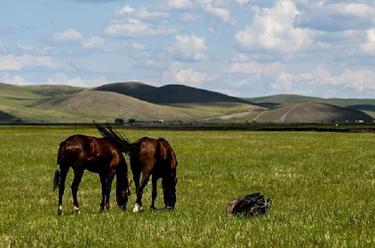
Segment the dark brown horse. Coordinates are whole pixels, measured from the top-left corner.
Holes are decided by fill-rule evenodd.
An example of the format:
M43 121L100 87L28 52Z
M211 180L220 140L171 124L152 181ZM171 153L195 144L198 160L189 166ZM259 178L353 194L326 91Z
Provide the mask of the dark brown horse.
M116 200L119 207L126 210L126 204L130 193L128 180L127 167L125 160L120 149L109 138L99 138L82 135L74 135L61 142L59 149L57 159L58 168L55 173L54 182L54 190L59 186L58 215L62 215L62 202L65 186L66 177L70 167L72 167L74 174L74 178L71 187L73 198L74 212L79 213L79 205L77 197L78 187L81 181L84 171L87 170L99 174L102 188L102 198L99 210L103 211L105 206L108 210L110 207L110 196L112 180L116 174Z
M121 150L130 155L131 167L136 188L137 199L133 212L137 212L142 210L142 197L143 191L152 175L152 199L150 208L155 209L155 200L157 196L157 181L160 177L162 180L162 184L165 208L168 209L174 209L176 201L176 186L177 182L176 173L177 161L176 156L170 144L163 138L156 139L144 137L133 143L131 143L125 138L111 128L107 128L96 124L97 128L103 136L110 139L119 146L123 146ZM143 178L140 180L141 173Z

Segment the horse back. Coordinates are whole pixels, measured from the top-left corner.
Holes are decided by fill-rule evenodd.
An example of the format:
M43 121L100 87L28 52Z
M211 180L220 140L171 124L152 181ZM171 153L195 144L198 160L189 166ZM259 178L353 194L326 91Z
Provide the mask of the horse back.
M122 155L110 140L103 138L99 138L83 135L74 135L61 142L58 154L58 158L57 160L58 164L65 164L70 161L87 161L94 160L102 158L111 158L115 154Z

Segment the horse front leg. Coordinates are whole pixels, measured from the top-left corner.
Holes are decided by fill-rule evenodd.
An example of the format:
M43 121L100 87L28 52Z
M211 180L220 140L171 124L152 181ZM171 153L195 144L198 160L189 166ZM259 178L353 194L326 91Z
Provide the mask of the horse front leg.
M107 182L107 189L105 202L105 206L108 211L110 208L110 198L112 182L114 178L115 174L115 171L111 171L108 177Z
M147 173L142 173L142 179L139 187L137 191L137 197L135 206L133 210L134 213L138 212L143 210L142 205L142 196L144 187L146 186L148 182L150 177L150 173L149 172Z
M69 167L67 166L60 166L61 172L59 182L59 191L58 204L58 208L57 213L58 215L62 215L63 211L62 204L63 196L65 188L65 183L67 174L69 170Z
M77 196L78 188L82 178L84 170L80 168L74 170L74 178L71 187L73 198L73 209L74 213L79 214L79 205Z
M138 200L139 184L140 174L141 172L132 168L133 176L133 181L134 181L136 196ZM136 210L137 202L133 210L133 212L137 212L139 211L138 206Z
M152 209L156 209L155 204L155 200L157 196L157 179L158 179L154 174L152 177L152 201L150 207Z

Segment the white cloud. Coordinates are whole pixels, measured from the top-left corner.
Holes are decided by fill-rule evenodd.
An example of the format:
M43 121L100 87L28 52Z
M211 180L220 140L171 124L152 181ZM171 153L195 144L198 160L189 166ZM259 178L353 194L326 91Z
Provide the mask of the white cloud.
M163 33L163 30L158 30L158 31L150 27L147 23L140 20L134 19L129 19L127 20L115 20L111 22L109 26L105 30L108 35L120 37L136 37L141 36L154 35L160 32Z
M241 6L248 4L250 1L251 0L235 0L237 4L239 4Z
M159 21L165 19L169 17L169 13L168 12L156 11L151 11L145 8L142 8L137 11L136 15L139 19L146 20L154 20Z
M108 80L104 77L100 77L93 79L83 79L80 77L74 77L72 78L63 73L57 73L52 77L48 78L47 82L48 84L59 85L69 85L73 86L90 87L97 86L108 82Z
M255 61L243 61L241 62L235 62L230 65L229 72L231 73L235 73L250 74L253 78L254 79L260 79L261 77L275 73L279 67L279 63L268 63L262 64Z
M375 7L362 3L335 3L337 4L333 4L329 5L329 8L332 12L337 13L344 15L349 15L354 16L367 18L369 17L374 18Z
M13 71L21 70L26 67L39 66L43 66L51 68L55 68L56 66L51 57L47 56L35 56L27 54L19 56L17 56L12 54L9 54L5 55L0 55L0 71L3 70L15 70Z
M182 13L180 17L181 20L186 22L190 22L188 23L198 21L200 18L200 16L196 14L192 13Z
M260 10L256 10L256 14L253 19L252 23L245 28L245 30L236 33L235 38L241 47L248 49L264 49L271 50L275 52L292 52L307 46L312 42L312 33L307 29L299 28L294 26L294 23L297 17L300 13L292 1L288 0L278 0L272 8L265 8Z
M83 36L80 32L73 28L70 28L63 32L57 33L54 36L55 41L58 42L75 42L80 41L83 37Z
M178 68L172 68L163 74L163 79L169 83L178 83L190 85L194 86L198 86L205 81L209 79L207 75L203 73L197 72L189 68L179 68L179 66L176 67Z
M329 71L321 66L317 66L313 72L302 73L298 74L294 74L286 72L279 74L276 83L271 84L271 88L280 92L291 92L302 89L309 89L323 87L335 88L339 91L345 88L355 91L359 93L364 94L375 91L375 73L371 70L351 69L347 69L342 72L338 74L333 74Z
M117 10L116 13L119 15L128 15L136 10L131 6L129 5L124 5L124 6Z
M5 52L7 51L5 50L7 50L5 45L0 41L0 53Z
M117 16L117 18L129 18L145 20L155 20L160 21L161 19L165 19L169 17L169 13L165 11L162 11L150 10L150 8L145 7L141 7L137 9L129 5L125 5L119 9L115 12Z
M0 79L2 83L3 82L4 82L8 84L20 85L24 85L28 83L27 82L22 76L17 75L13 77L8 77L10 76L6 75L4 76Z
M88 38L82 41L81 44L82 48L87 49L96 48L100 47L103 43L103 39L99 37L94 36L89 38Z
M54 40L59 43L73 43L78 44L84 49L89 49L100 48L104 41L103 38L96 36L89 37L87 38L81 33L75 29L74 28L70 28L65 31L60 33L56 33L54 36Z
M372 55L375 55L375 28L373 29L371 29L366 32L367 35L367 39L366 43L361 44L360 48L364 53Z
M204 10L220 19L224 22L229 23L234 23L234 21L231 16L229 9L222 7L218 7L213 4L210 2L206 2L203 6Z
M193 4L191 0L168 0L168 6L172 7L177 9L190 8L194 5Z
M139 11L131 12L132 14L125 17L118 17L111 20L105 31L108 35L118 37L139 37L143 36L164 35L174 33L176 32L176 28L168 27L165 21L161 21L153 22L154 19L160 19L161 17L166 18L169 14L162 12L150 12L146 10L141 10Z
M193 34L191 35L176 35L175 38L174 43L169 47L168 51L176 54L184 60L191 60L198 61L203 60L207 58L207 55L204 53L207 49L205 42L205 38L196 36L197 35Z
M133 42L131 45L132 49L136 50L141 51L145 50L145 45L140 43Z
M130 37L132 38L145 36L164 35L175 33L176 29L167 25L166 19L168 19L170 14L168 12L151 10L146 7L141 7L137 9L129 5L125 5L114 13L118 14L112 19L108 25L105 30L106 34L116 37Z

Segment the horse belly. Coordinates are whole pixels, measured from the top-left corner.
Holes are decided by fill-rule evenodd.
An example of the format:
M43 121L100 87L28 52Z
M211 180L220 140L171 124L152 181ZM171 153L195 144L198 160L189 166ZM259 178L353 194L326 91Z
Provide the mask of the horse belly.
M93 159L95 160L88 161L85 166L85 169L91 172L98 173L99 173L107 169L107 170L109 169L105 167L107 167L105 161L104 161L101 159Z

